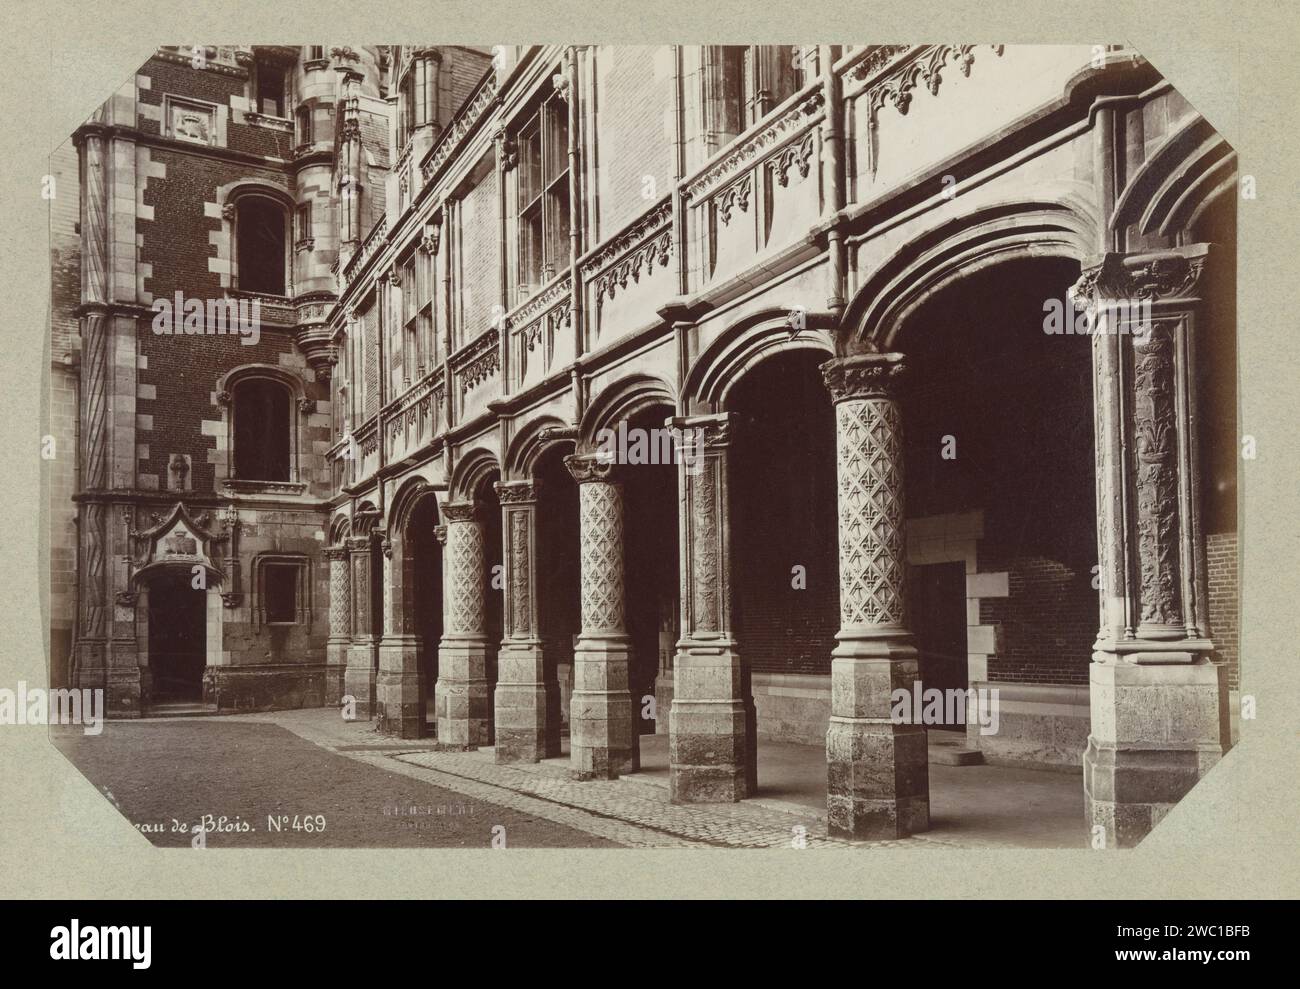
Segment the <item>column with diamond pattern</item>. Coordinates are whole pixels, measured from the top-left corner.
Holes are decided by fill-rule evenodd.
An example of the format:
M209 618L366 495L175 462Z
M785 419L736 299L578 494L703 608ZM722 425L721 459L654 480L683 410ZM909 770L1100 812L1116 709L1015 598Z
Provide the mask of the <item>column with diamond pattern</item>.
M906 623L902 428L898 392L904 369L902 354L866 354L837 359L822 365L823 378L833 397L836 412L841 626L832 656L831 714L827 737L828 783L828 827L831 833L861 839L898 838L929 828L927 739L924 725L898 724L891 717L891 693L899 687L911 692L918 678L918 655Z
M444 615L444 632L439 648L439 675L434 689L439 747L469 749L492 744L493 731L487 670L485 551L484 534L477 502L444 504L442 511L446 524Z
M578 779L611 779L639 768L638 740L634 731L632 698L628 687L632 645L624 627L624 518L621 485L611 477L612 465L588 454L566 457L565 464L579 484L580 508L582 629L574 652L574 686L570 707L572 773Z

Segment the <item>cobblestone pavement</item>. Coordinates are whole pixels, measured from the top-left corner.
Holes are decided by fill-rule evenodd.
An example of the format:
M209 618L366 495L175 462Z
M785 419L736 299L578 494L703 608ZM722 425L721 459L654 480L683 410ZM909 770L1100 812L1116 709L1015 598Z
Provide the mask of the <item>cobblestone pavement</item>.
M561 848L609 848L626 843L590 827L576 827L535 800L547 813L532 813L525 801L489 801L508 792L485 786L438 787L429 776L412 773L395 760L375 755L368 766L272 724L236 718L196 718L108 722L101 736L86 736L79 728L53 729L51 740L98 790L153 844L166 847L192 847L194 824L207 816L211 827L204 835L207 848L256 847L298 848L385 847L491 848L494 826L505 828L506 847Z
M574 781L568 777L567 764L559 760L533 764L496 765L491 752L436 752L433 742L396 740L379 735L368 723L346 723L315 711L279 713L261 716L334 751L395 772L405 772L434 785L561 824L628 847L693 847L792 848L797 838L806 848L897 847L953 847L911 839L873 842L852 842L827 836L824 819L805 808L789 805L789 811L748 801L736 804L672 805L667 787L632 775L611 781Z

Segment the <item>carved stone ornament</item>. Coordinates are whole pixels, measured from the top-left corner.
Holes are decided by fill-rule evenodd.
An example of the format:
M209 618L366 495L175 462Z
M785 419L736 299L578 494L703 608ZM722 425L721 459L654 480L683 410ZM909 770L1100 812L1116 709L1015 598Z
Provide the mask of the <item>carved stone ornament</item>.
M600 482L611 483L611 476L614 465L612 460L603 459L596 455L581 455L575 454L564 457L564 464L577 483Z
M442 506L442 516L450 523L471 522L476 520L478 505L476 501L456 503L448 503Z
M1208 255L1204 244L1186 250L1134 255L1106 253L1085 264L1081 275L1069 292L1069 297L1076 308L1095 313L1099 304L1127 301L1154 302L1195 297Z
M498 482L494 486L501 504L517 504L537 501L538 482L532 481L517 481L515 482Z
M897 353L867 354L834 359L826 362L820 367L825 384L836 402L848 400L874 397L897 398L906 375L904 355Z

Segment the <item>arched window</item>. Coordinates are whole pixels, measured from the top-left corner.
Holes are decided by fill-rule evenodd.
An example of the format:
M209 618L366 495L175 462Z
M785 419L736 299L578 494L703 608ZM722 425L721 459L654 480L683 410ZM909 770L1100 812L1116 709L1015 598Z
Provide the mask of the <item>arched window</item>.
M237 286L242 291L278 295L286 295L288 213L284 206L269 197L253 195L239 197L236 209Z
M291 481L291 398L289 390L284 384L267 378L249 378L236 384L233 393L234 439L233 459L235 480Z

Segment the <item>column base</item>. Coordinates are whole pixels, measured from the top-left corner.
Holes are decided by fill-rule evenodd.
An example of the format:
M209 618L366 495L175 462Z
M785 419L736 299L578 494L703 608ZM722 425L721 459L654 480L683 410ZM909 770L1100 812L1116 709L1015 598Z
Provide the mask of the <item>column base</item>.
M740 658L731 646L682 648L674 658L674 695L669 710L670 797L674 803L735 802L753 795L756 788L756 752L752 698L748 697L748 684L740 669Z
M423 735L425 728L425 707L422 678L419 671L420 640L415 636L386 636L379 647L379 670L376 680L376 721L378 730L383 734L403 738L417 738Z
M338 706L345 692L344 683L349 645L348 641L336 642L327 641L326 654L324 701L326 706Z
M348 665L344 671L343 695L353 697L355 715L354 720L360 721L372 719L375 711L376 689L376 672L373 666L374 645L368 642L362 644L353 644L348 651Z
M831 717L827 735L828 783L827 799L828 833L860 840L898 839L930 829L928 786L928 745L924 726L897 726L892 723Z
M1135 847L1220 759L1231 744L1226 666L1206 662L1178 665L1139 665L1123 662L1094 662L1090 668L1091 732L1083 759L1085 797L1090 828L1102 828L1107 848Z
M927 734L923 725L894 723L890 700L895 689L914 690L918 675L917 655L906 632L884 630L840 634L840 643L832 657L832 712L827 733L828 788L827 793L828 833L860 840L899 839L929 829L928 755Z
M498 680L494 696L495 758L496 763L535 762L560 755L559 684L553 679L547 680L542 647L539 643L515 644L504 642L498 654Z
M493 744L493 729L491 717L491 699L486 675L487 661L486 641L469 639L444 640L439 649L439 677L435 686L435 705L438 745L440 749L463 751Z
M674 676L673 671L669 670L658 675L655 682L656 724L655 734L668 734L671 709L674 693Z
M580 637L574 652L574 688L570 702L571 752L571 776L577 780L610 779L639 770L639 743L634 724L634 706L628 687L628 672L631 660L631 648L626 636Z

